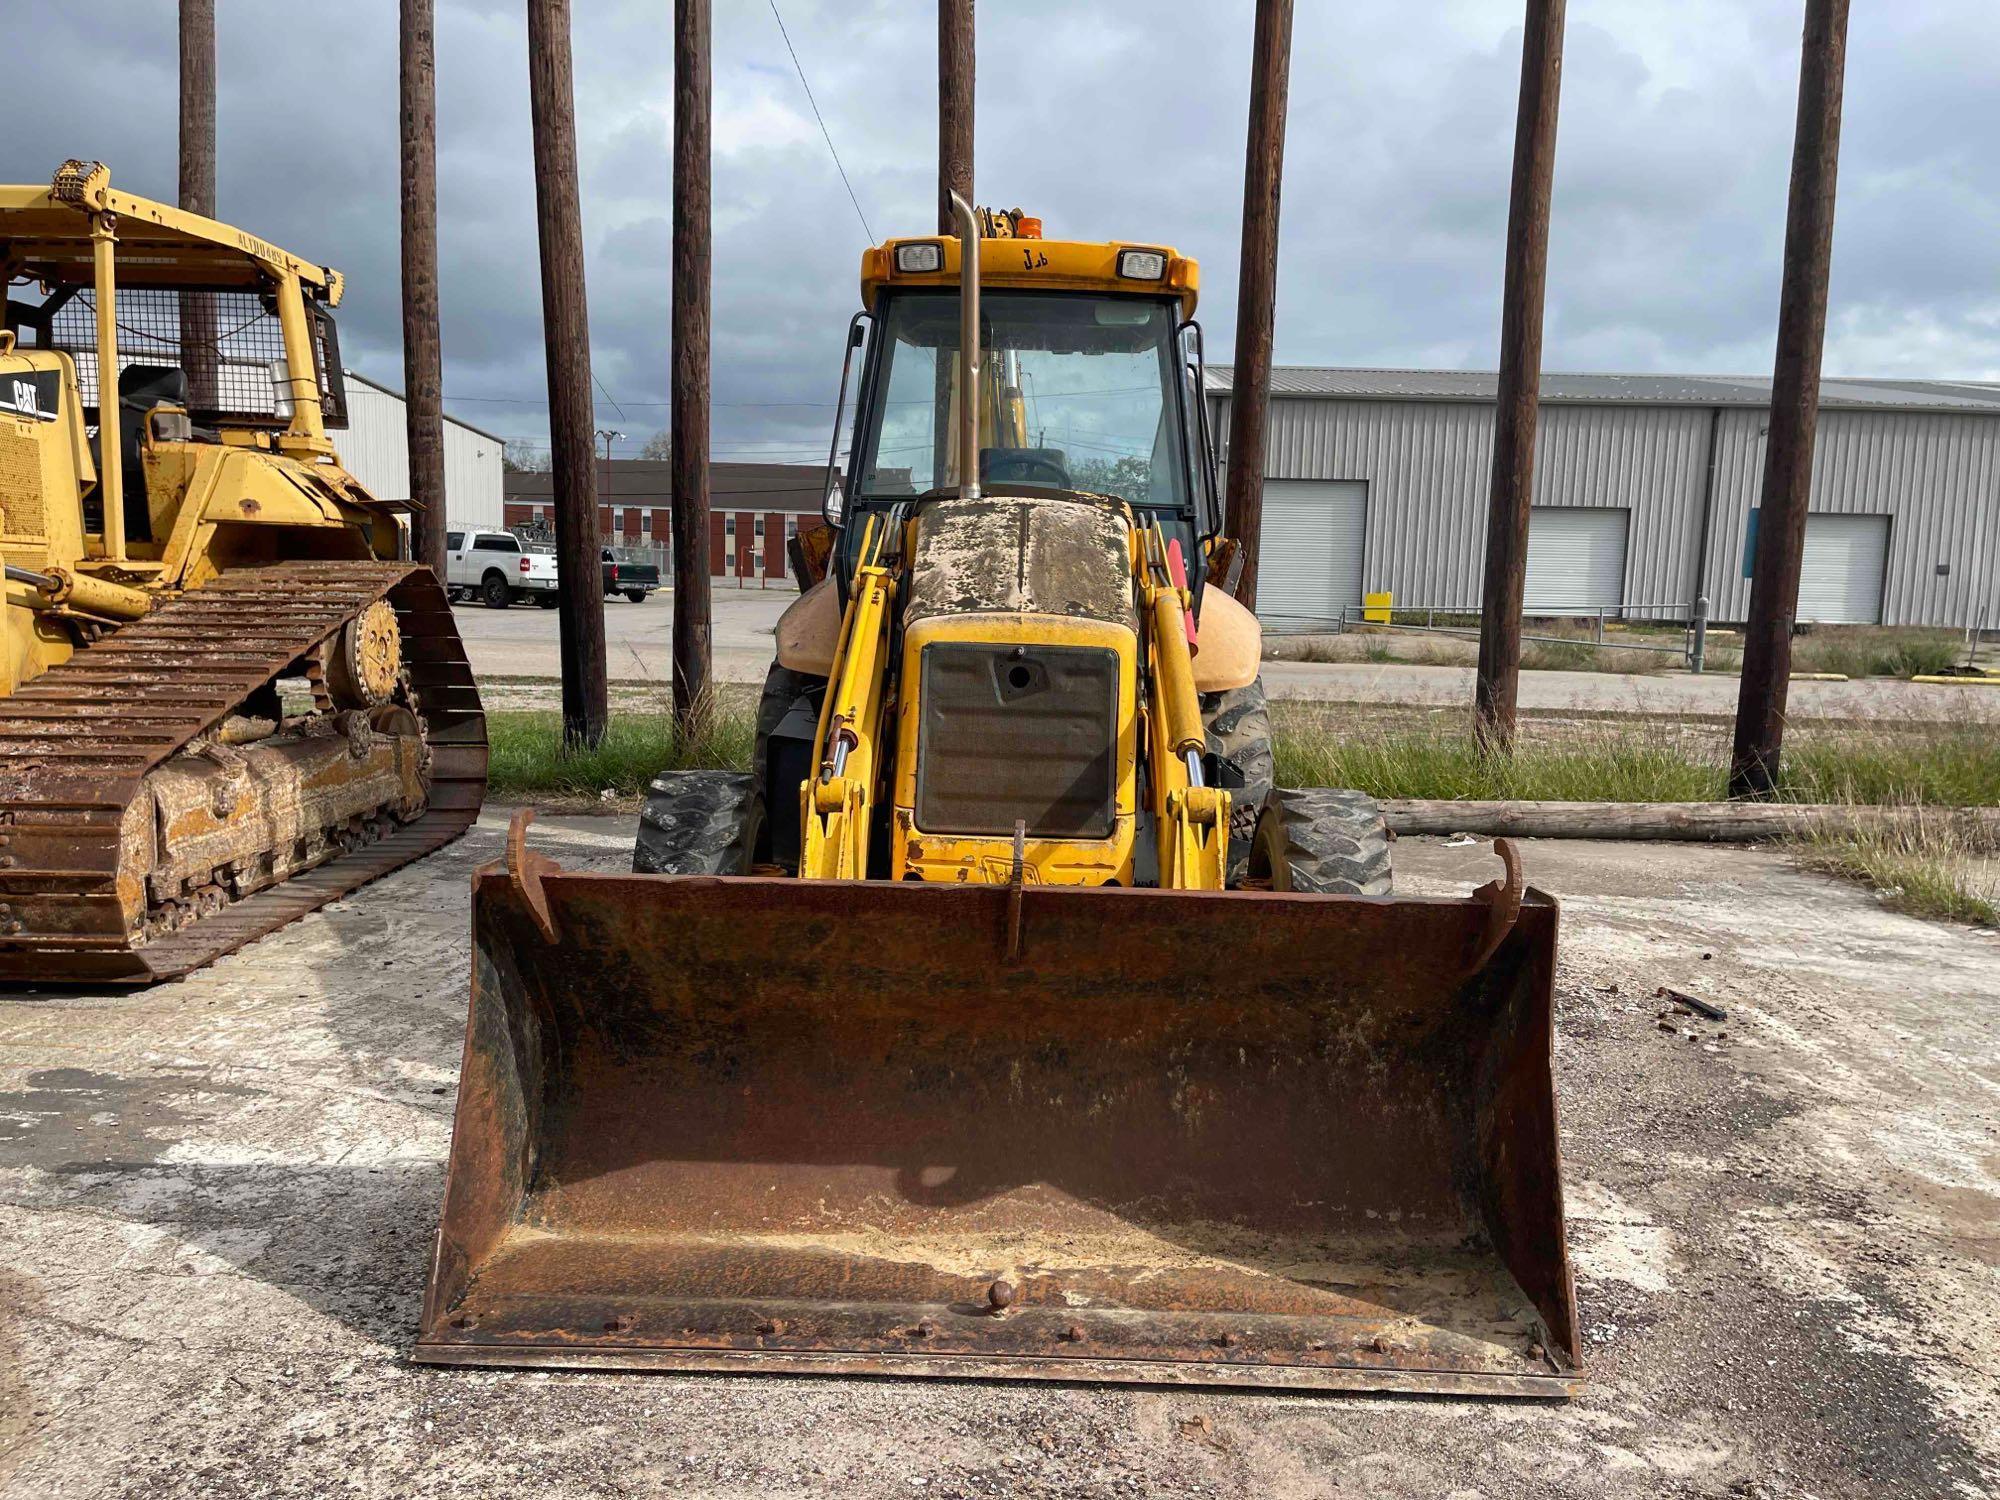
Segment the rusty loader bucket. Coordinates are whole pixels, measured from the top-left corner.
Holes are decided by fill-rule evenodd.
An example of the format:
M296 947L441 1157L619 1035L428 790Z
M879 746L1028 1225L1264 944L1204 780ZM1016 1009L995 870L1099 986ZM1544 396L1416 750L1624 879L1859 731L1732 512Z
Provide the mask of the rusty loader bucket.
M1564 1239L1551 1050L1556 903L1510 876L1461 900L571 874L522 849L517 825L509 861L475 877L472 1002L445 1201L416 1358L433 1363L644 1369L892 1373L1562 1396L1580 1383L1574 1298Z

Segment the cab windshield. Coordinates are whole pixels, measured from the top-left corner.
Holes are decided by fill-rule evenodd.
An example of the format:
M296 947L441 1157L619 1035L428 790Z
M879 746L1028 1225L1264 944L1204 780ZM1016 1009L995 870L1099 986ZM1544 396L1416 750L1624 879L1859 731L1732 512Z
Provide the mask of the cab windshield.
M1171 303L1133 298L991 290L983 292L979 478L988 489L1024 486L1114 494L1137 505L1183 507L1189 503L1188 460L1176 319ZM873 401L864 404L858 491L860 498L905 496L954 487L960 479L957 434L959 299L955 292L900 292L889 297L881 319Z

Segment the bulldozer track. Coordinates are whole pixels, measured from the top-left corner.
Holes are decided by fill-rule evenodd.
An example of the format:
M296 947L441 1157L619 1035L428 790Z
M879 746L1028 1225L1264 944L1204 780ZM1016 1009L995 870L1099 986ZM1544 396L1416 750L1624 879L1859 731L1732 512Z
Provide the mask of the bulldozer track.
M448 603L433 574L406 562L301 561L230 571L92 644L0 703L0 983L144 982L179 977L457 838L476 819L484 794L487 754L484 713ZM429 799L423 815L369 843L141 943L124 933L117 893L124 814L148 773L240 709L246 698L313 653L367 605L386 597L397 612L412 694L432 760ZM306 671L322 707L325 691L314 661Z

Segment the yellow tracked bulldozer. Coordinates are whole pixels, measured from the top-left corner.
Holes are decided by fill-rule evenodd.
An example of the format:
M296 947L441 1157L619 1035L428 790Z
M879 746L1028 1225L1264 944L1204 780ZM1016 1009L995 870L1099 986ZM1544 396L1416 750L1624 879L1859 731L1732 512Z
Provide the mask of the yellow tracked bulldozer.
M1524 885L1510 847L1498 879L1462 898L1395 898L1380 812L1358 793L1274 787L1256 620L1229 595L1202 390L1195 263L1158 244L1047 242L1035 222L958 203L959 235L896 240L867 252L847 357L865 348L847 492L829 491L827 564L781 621L750 772L664 774L652 784L630 875L568 873L527 846L527 815L473 888L473 992L447 1189L415 1357L434 1363L925 1374L1561 1396L1581 1379L1550 1067L1556 903Z
M432 573L406 561L397 504L374 497L341 466L326 429L344 425L344 387L331 311L343 290L340 275L224 224L114 190L102 164L69 161L46 187L0 186L0 543L5 595L0 621L0 982L142 982L178 976L458 836L476 816L485 785L485 719L446 600Z

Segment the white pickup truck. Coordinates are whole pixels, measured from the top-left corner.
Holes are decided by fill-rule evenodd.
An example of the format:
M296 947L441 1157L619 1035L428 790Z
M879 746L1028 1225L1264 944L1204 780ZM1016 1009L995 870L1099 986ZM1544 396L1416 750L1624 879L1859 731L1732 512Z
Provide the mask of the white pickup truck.
M558 598L557 566L553 549L525 543L507 531L447 531L447 591L454 600L478 598L491 608L506 608L518 600L533 598L544 608L554 607Z

